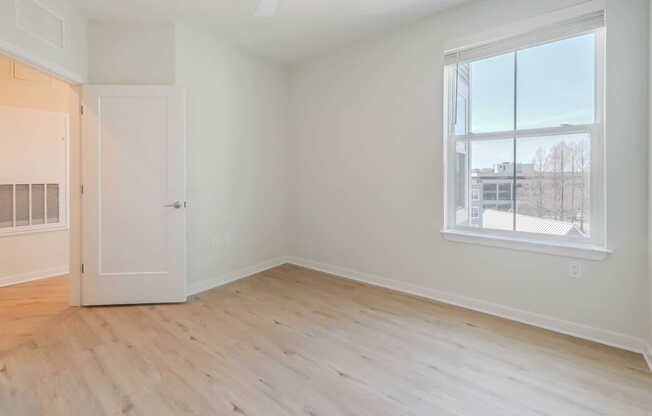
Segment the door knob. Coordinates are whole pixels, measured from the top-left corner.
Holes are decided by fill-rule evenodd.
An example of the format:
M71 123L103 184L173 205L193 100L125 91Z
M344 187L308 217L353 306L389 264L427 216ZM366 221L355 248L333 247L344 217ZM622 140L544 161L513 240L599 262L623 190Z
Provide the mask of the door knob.
M174 203L166 205L163 206L165 207L178 209L182 208L183 204L179 201L175 201Z

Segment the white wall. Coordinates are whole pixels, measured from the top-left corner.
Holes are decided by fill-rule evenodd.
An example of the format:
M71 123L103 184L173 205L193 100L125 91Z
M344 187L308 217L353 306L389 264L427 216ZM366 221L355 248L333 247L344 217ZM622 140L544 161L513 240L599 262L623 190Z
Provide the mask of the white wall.
M89 26L89 79L91 83L138 84L177 84L187 89L187 197L191 204L187 211L188 286L191 291L213 286L257 265L265 263L287 253L285 220L287 199L286 160L287 139L286 135L289 81L286 69L274 63L249 55L237 47L219 40L216 36L185 25L150 23L139 24L105 21L90 21Z
M96 84L175 84L175 44L174 25L170 23L132 23L95 21L91 20L88 25L89 83Z
M188 248L189 288L195 290L236 275L238 271L287 254L286 237L286 130L288 95L287 71L276 64L251 56L228 44L188 26L179 25L176 29L176 76L178 84L187 88L187 191L191 206L188 210Z
M12 237L0 237L0 261L2 266L0 270L0 287L48 277L63 275L69 273L69 231L55 231L51 232L36 233Z
M649 151L648 164L648 169L649 173L648 178L648 210L649 214L648 223L648 236L649 240L648 247L648 265L649 287L650 292L649 301L649 322L648 353L652 359L652 231L652 145L652 0L650 0L648 13L649 19L649 78L648 76L649 105L648 122L649 130L648 153Z
M616 252L603 262L583 262L584 277L575 281L568 277L569 260L564 258L447 242L439 235L442 227L442 133L443 129L442 64L444 45L451 40L580 3L576 0L491 0L472 3L448 11L379 39L366 41L332 55L297 67L291 79L292 154L293 167L290 214L292 218L291 255L396 280L429 290L441 291L642 339L648 332L647 227L647 155L647 58L648 40L647 0L608 0L607 129L609 245Z
M19 58L26 63L35 64L41 69L45 67L56 69L57 74L72 82L82 82L86 79L87 71L87 20L74 8L69 0L43 0L39 2L64 19L64 48L57 48L38 38L23 31L16 26L15 9L15 0L0 0L0 51L14 58Z
M68 143L61 139L66 136L66 114L27 108L0 106L0 135L3 139L3 152L0 152L0 183L7 184L18 183L33 184L60 183L60 197L65 195L67 183L67 155ZM58 226L58 229L29 234L13 235L0 235L0 286L18 283L33 279L65 274L69 271L69 231ZM64 197L60 199L62 225L66 225L67 208Z

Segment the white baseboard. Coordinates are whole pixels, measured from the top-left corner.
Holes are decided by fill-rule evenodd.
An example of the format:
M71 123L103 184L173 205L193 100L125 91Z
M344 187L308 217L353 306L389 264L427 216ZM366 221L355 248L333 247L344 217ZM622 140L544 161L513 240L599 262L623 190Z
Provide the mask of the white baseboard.
M648 344L644 353L643 351L644 358L646 359L648 366L652 372L652 344Z
M52 268L7 276L0 276L0 287L3 287L17 284L26 283L32 281L64 275L69 274L69 268L66 266Z
M614 332L535 313L496 304L455 294L443 292L437 290L361 272L346 268L294 257L289 257L286 262L299 266L340 276L354 280L450 304L500 317L595 342L643 354L648 350L647 357L649 365L652 354L643 339L624 334Z
M258 264L223 274L223 275L212 278L205 279L189 284L186 291L188 296L191 296L201 292L209 290L247 277L281 265L287 263L287 257L278 257Z
M652 372L652 348L642 339L628 335L575 323L544 315L508 307L485 301L440 291L405 282L389 279L375 275L356 271L351 269L317 262L297 257L278 257L255 265L227 273L221 276L202 280L189 285L187 292L189 296L227 284L287 263L398 291L469 309L572 336L630 351L643 354Z

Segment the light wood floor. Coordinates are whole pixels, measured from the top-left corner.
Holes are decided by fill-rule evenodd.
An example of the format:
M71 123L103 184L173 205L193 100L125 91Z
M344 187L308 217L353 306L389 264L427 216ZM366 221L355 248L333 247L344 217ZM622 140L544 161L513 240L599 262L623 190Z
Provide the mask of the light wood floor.
M286 265L196 296L185 305L169 305L72 309L24 345L0 357L0 415L116 415L120 414L139 415L404 415L604 415L631 416L652 414L652 377L641 356L470 311L366 285L293 266Z
M69 308L69 276L66 275L12 286L0 287L0 355L24 343L45 327L56 317Z

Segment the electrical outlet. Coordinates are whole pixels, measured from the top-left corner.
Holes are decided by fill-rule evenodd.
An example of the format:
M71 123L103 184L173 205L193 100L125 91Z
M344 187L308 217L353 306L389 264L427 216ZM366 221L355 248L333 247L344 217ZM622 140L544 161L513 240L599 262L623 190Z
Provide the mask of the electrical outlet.
M582 265L578 262L571 262L569 265L569 276L572 278L578 278L582 277Z

